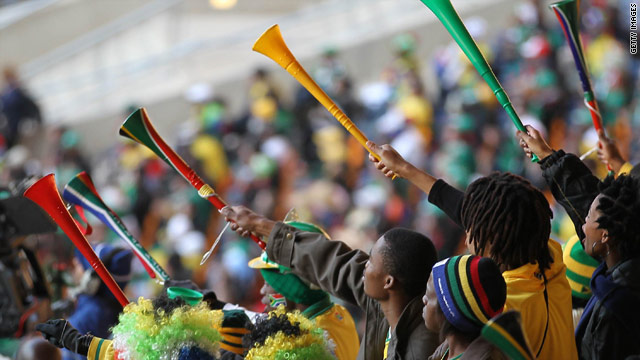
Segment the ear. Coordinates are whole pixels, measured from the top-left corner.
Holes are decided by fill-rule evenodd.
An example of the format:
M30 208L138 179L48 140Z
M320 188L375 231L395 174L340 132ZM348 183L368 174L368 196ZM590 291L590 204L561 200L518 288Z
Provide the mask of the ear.
M396 284L396 282L395 278L391 275L386 275L385 278L384 286L382 287L386 290L389 290L393 288Z
M608 244L610 242L610 238L607 230L604 230L601 237L601 243L604 244Z

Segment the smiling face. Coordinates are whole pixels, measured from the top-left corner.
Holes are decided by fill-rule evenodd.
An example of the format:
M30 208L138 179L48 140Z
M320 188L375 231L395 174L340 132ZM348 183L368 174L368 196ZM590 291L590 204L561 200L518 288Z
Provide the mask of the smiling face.
M383 235L377 241L371 251L369 259L366 264L363 276L364 280L364 290L366 295L377 300L386 300L389 295L388 290L391 286L393 281L393 277L387 273L384 266L382 250L386 245L384 237Z
M582 243L586 253L591 256L596 258L602 256L606 253L606 247L602 245L603 241L606 241L607 234L606 230L598 228L599 224L597 221L601 214L597 207L600 201L601 195L600 195L594 199L585 220L585 224L581 227L586 237L582 241Z
M424 305L423 310L422 316L424 320L426 327L431 331L437 333L439 332L442 326L444 320L444 316L440 310L440 306L438 302L432 274L429 279L427 283L427 287L426 292L422 299Z

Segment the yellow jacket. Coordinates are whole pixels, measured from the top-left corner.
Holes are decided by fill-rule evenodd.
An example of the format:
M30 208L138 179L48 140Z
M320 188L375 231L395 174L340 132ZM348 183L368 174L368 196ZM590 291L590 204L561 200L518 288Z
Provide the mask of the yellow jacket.
M330 308L318 309L320 313L312 314L308 311L313 311L314 309L309 308L302 313L310 319L313 319L318 327L326 331L331 339L336 344L335 353L336 357L340 360L351 360L356 359L360 345L359 340L354 321L349 312L342 306L334 303Z
M507 286L507 298L504 311L512 309L520 311L522 316L522 324L534 354L542 347L538 359L552 359L556 358L569 359L577 359L577 352L575 342L572 318L572 309L571 290L565 275L566 267L562 261L562 250L560 244L549 239L549 248L554 261L546 272L548 301L548 329L545 337L545 329L547 325L547 307L544 294L544 283L537 264L527 264L516 269L502 272Z

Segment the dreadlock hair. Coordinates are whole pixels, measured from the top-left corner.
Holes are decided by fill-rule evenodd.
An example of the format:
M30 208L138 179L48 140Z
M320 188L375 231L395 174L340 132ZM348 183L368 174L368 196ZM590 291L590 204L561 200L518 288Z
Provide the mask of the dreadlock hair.
M243 337L243 347L248 350L252 348L262 346L269 337L279 332L283 332L287 336L299 336L303 333L298 322L292 323L289 319L286 313L280 314L273 313L265 317L258 317L252 331Z
M596 220L599 224L598 228L605 229L608 231L609 237L615 240L614 246L616 246L623 260L634 258L640 256L640 223L637 218L640 214L640 180L631 176L621 175L614 179L613 176L608 176L599 186L600 193L599 202L596 208L602 215Z
M540 191L531 185L529 181L521 177L508 172L504 173L495 172L487 176L479 179L470 184L465 193L461 211L461 221L464 228L469 234L476 254L482 254L487 245L491 245L490 256L498 265L502 265L509 269L514 269L529 263L533 264L537 262L541 270L547 269L553 261L549 251L548 244L551 227L550 220L553 216L548 201Z
M414 297L425 293L428 280L433 266L437 260L437 252L434 245L428 237L420 233L404 228L393 228L384 234L385 245L381 249L381 253L385 270L397 280L399 281L405 291L409 296Z

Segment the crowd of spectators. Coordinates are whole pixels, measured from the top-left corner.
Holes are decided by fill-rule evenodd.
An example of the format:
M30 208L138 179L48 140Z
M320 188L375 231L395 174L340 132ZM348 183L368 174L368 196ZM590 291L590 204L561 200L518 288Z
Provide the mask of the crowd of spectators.
M430 235L441 259L464 252L464 233L426 199L424 194L404 180L388 181L366 162L366 152L305 89L298 87L288 104L266 70L256 70L247 85L245 113L230 114L223 97L206 97L193 103L188 122L181 125L173 147L229 204L242 204L272 219L283 219L294 208L300 219L320 225L333 237L368 252L377 235L399 225ZM526 161L514 135L516 130L490 91L454 42L437 50L428 59L415 56L422 34L402 34L393 39L394 59L374 83L358 83L341 62L339 50L327 48L310 74L372 141L391 144L408 161L462 189L478 177L497 170L523 174L541 189L546 186L535 166ZM175 279L192 279L203 288L212 288L220 299L260 311L260 275L246 264L261 251L253 242L226 231L215 255L202 267L199 261L224 227L224 220L184 179L151 152L132 142L115 141L111 149L88 160L84 155L82 138L71 128L46 128L23 132L9 111L17 90L14 73L5 73L7 84L2 94L4 121L3 159L0 180L4 184L54 171L61 189L77 172L88 170L105 202L122 217L129 229ZM542 130L552 147L581 155L598 143L588 110L584 105L575 66L561 29L540 0L517 6L510 26L492 37L486 37L484 21L476 19L473 33L524 122ZM628 1L594 1L583 3L581 32L586 57L605 126L627 160L636 164L640 123L640 59L628 54ZM72 245L59 234L54 237L39 237L41 259L61 299L72 279L61 275L72 256ZM126 291L131 299L154 296L162 288L150 281L141 265L134 261L134 277ZM554 213L551 236L562 243L573 235L572 222L548 194ZM123 244L116 235L91 218L94 229L89 241ZM47 148L45 158L32 157L35 135L47 140L34 143ZM607 173L594 154L585 160L597 174ZM36 105L26 117L40 122ZM432 68L436 78L427 78L424 68Z

